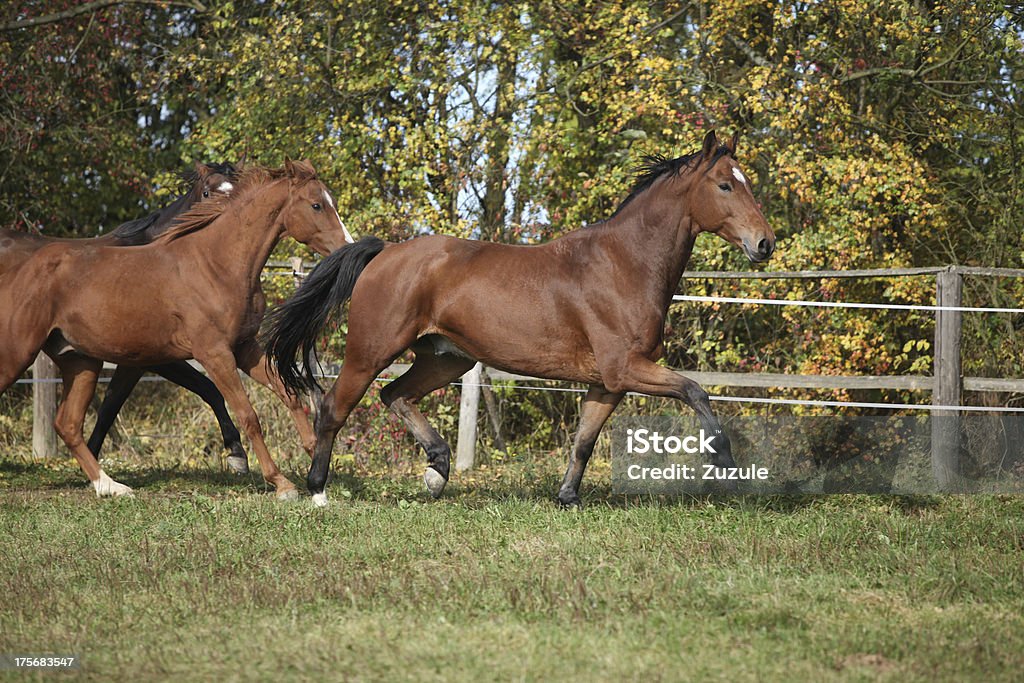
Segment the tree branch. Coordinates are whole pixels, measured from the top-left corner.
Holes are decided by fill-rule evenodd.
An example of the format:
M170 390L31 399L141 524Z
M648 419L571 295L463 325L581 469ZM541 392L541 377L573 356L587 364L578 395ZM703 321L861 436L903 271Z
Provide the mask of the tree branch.
M611 53L594 61L581 64L577 69L567 80L563 88L566 93L570 94L573 86L578 77L585 72L619 56L624 50ZM689 8L689 2L681 9L642 31L638 37L641 39L648 37L660 29L684 15ZM552 87L558 87L556 82Z
M899 67L874 67L849 73L837 79L841 83L843 84L864 78L868 78L876 75L889 74L916 77L919 70Z
M63 21L77 16L120 4L147 4L165 6L171 5L187 7L201 13L207 11L207 7L197 0L95 0L63 11L31 18L11 21L0 24L0 31L10 31Z
M730 34L726 38L751 61L758 66L774 70L781 70L797 78L806 78L807 74L801 74L793 69L783 67L770 61L755 51L752 46L739 38Z

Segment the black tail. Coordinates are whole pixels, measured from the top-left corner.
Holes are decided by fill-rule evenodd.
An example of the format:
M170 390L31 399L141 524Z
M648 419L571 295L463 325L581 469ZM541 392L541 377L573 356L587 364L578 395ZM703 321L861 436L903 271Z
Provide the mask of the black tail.
M386 243L377 237L364 237L354 243L342 247L327 256L307 277L293 296L267 315L261 337L268 359L275 367L287 389L295 394L320 388L311 368L313 350L320 332L334 313L351 295L358 277L373 258L385 248ZM302 361L301 368L295 364L296 353L301 347Z

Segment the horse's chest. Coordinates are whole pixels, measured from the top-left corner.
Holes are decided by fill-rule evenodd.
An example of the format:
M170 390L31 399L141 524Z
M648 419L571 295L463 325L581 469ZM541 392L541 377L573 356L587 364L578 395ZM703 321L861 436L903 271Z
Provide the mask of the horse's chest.
M258 333L266 307L262 291L251 295L216 302L212 301L204 303L205 325L221 330L228 339L236 342L254 337Z
M237 322L232 331L234 339L238 341L254 338L259 331L266 308L265 298L261 290L250 296L246 301L244 306L237 313Z

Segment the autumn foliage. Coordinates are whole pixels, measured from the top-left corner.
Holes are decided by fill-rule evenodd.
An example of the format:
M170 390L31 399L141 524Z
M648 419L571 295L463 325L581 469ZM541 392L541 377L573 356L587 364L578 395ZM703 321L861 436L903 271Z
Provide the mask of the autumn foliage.
M353 232L402 240L427 231L511 242L537 242L608 216L629 190L632 169L643 154L680 155L694 150L704 130L741 131L740 162L754 179L755 192L780 239L771 270L842 269L963 263L1021 268L1024 257L1024 194L1019 170L1024 139L1024 15L1012 5L992 2L752 2L482 2L475 0L324 1L147 5L125 3L27 28L11 28L20 19L57 13L77 3L52 0L0 12L0 180L0 225L85 237L147 210L173 189L170 172L198 159L309 157L338 196L340 212ZM933 318L925 314L690 305L673 310L667 342L669 364L684 368L841 374L928 374ZM877 280L684 281L687 292L806 299L932 303L935 283L926 277ZM1009 315L967 319L966 371L978 375L1022 376L1022 345ZM966 304L1018 306L1024 292L1016 280L968 280ZM742 254L712 237L703 237L691 270L745 270Z

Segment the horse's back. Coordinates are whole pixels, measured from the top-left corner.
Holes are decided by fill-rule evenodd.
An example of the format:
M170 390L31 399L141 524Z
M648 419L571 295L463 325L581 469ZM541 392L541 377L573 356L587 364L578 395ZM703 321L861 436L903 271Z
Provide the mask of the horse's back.
M551 243L535 246L501 244L429 235L385 248L369 265L357 283L353 293L349 318L350 339L357 326L367 325L366 334L375 334L384 329L406 330L414 326L417 337L436 334L446 338L470 356L502 369L528 368L540 376L561 376L569 372L575 380L587 381L595 376L586 336L577 324L579 289L572 281L573 260L562 245Z
M47 238L29 233L10 230L0 230L0 275L22 263L37 250L48 242Z

